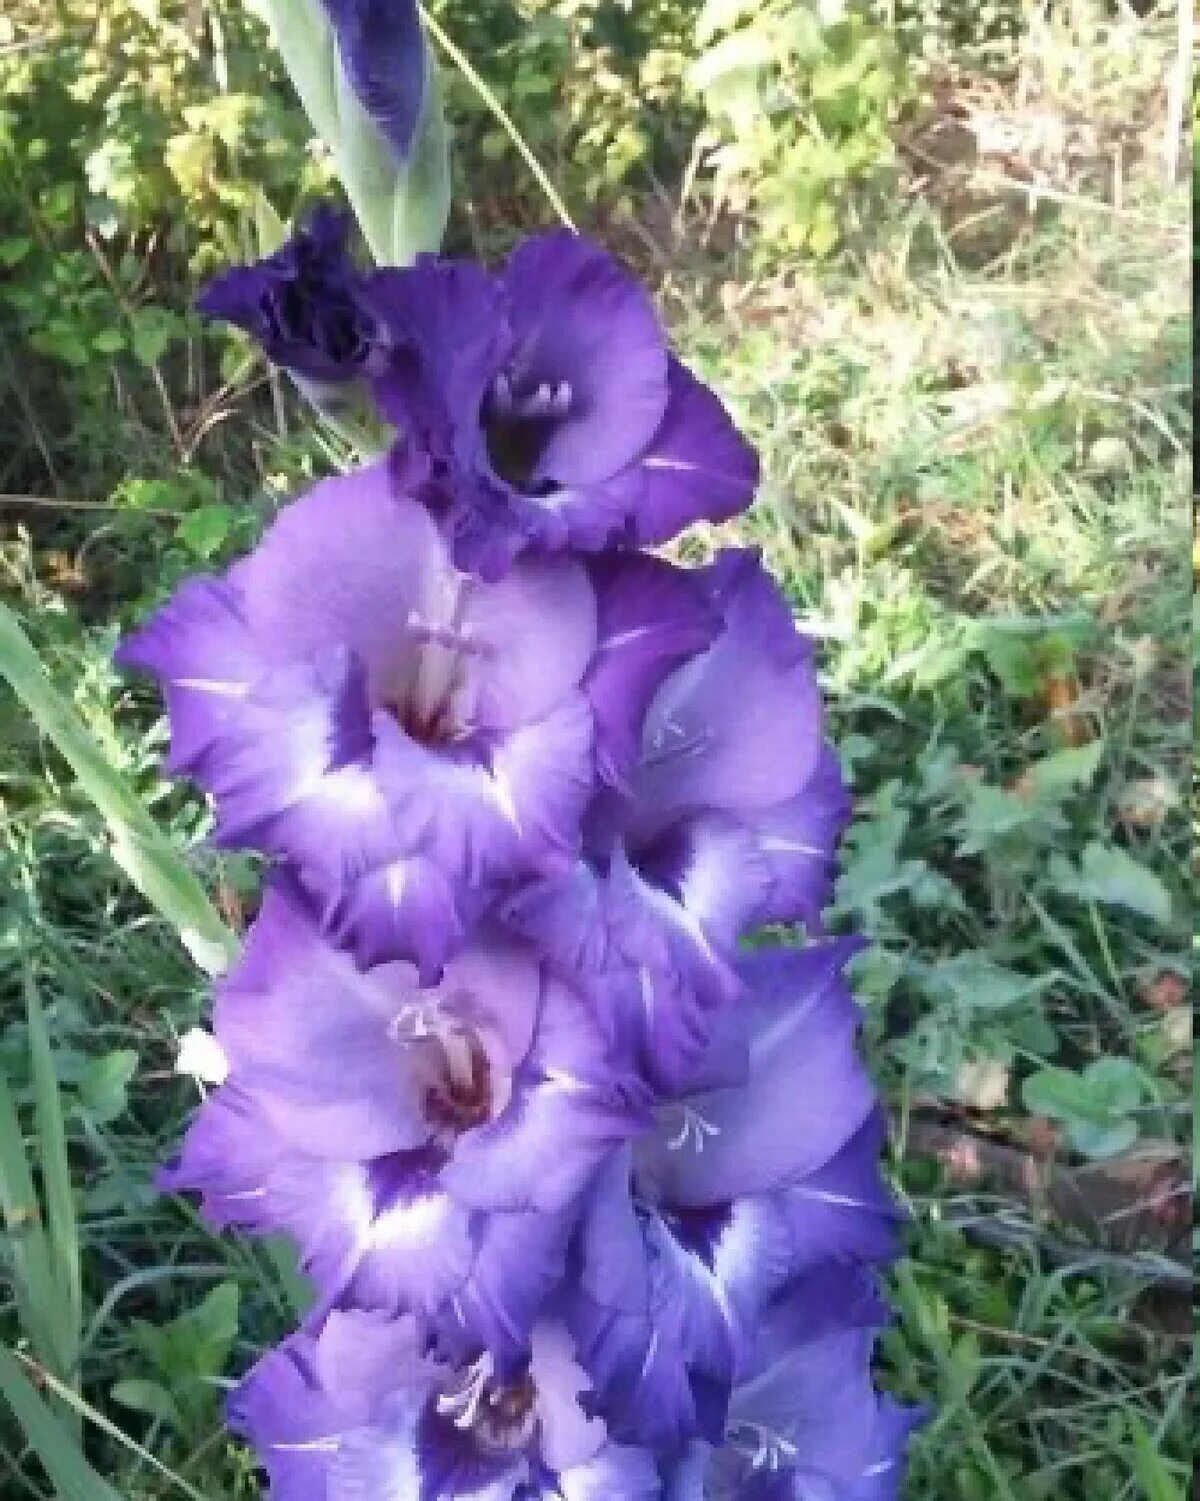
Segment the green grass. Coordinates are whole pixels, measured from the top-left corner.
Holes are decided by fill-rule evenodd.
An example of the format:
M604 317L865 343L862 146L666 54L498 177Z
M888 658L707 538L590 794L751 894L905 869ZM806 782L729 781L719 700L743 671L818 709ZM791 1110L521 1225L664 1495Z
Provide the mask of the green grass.
M899 1318L885 1340L881 1373L896 1392L936 1408L915 1446L910 1495L928 1501L1175 1501L1187 1494L1189 1345L1175 1333L1182 1304L1145 1236L1122 1239L1119 1225L1066 1223L1008 1182L962 1183L928 1154L928 1127L1023 1151L1030 1138L1029 1082L1056 1068L1080 1076L1099 1059L1131 1060L1118 1097L1078 1101L1050 1127L1093 1144L1137 1133L1132 1153L1182 1161L1190 1131L1191 1041L1180 1012L1150 1002L1189 959L1191 665L1185 632L1191 584L1186 204L1157 183L1151 161L1126 186L1125 217L1071 204L1007 221L1004 248L984 267L959 265L939 211L918 197L837 263L818 270L678 247L661 287L681 351L719 382L765 455L766 483L749 522L689 540L697 558L728 541L757 541L821 645L830 721L858 797L834 922L875 939L858 972L866 1045L895 1121L893 1176L911 1213L910 1260L893 1282ZM249 1461L221 1430L220 1392L288 1323L293 1289L282 1251L208 1233L188 1206L156 1195L152 1174L178 1140L195 1088L172 1074L176 1039L205 1014L204 977L112 860L112 835L62 758L8 695L0 699L0 1192L6 1222L0 1290L0 1388L20 1422L0 1421L0 1495L87 1501L185 1496L244 1501L258 1494ZM254 887L253 869L207 851L203 809L157 777L164 727L108 666L117 625L199 561L210 540L149 512L128 474L170 475L169 440L151 416L128 429L136 457L107 468L113 512L23 511L0 549L0 586L75 711L235 926ZM199 453L185 485L233 507L212 541L218 556L242 544L281 490L328 466L336 453L305 435L303 413L246 399ZM83 1432L90 1471L63 1433Z

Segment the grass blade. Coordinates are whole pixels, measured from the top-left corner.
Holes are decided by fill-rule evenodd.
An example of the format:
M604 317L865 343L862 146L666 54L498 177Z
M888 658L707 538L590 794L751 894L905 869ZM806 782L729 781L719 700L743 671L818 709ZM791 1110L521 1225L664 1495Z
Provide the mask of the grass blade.
M1130 1417L1134 1440L1134 1457L1136 1473L1146 1501L1183 1501L1183 1494L1158 1451L1143 1422L1136 1414Z
M43 1375L49 1389L80 1417L86 1419L113 1440L136 1455L191 1501L210 1501L205 1495L82 1398L48 1374ZM89 1501L108 1501L109 1491L107 1487Z
M57 1295L49 1314L57 1328L56 1343L63 1361L62 1372L69 1380L77 1365L82 1323L82 1288L77 1220L69 1167L66 1132L50 1039L38 989L30 966L26 965L24 979L31 1057L35 1111L46 1216L46 1234L51 1275Z
M113 857L146 898L173 925L195 962L210 975L223 972L237 952L237 942L180 854L164 836L137 797L114 770L75 711L50 683L37 653L10 610L0 602L0 670L39 727L69 763L80 784L109 827Z
M53 1312L57 1299L49 1243L43 1223L15 1104L6 1079L0 1072L0 1206L3 1210L8 1254L13 1274L13 1288L22 1324L42 1361L56 1370L67 1371L69 1352L58 1348L59 1333Z
M57 1419L24 1372L19 1361L10 1349L0 1345L0 1389L62 1501L123 1501L118 1493L91 1468L74 1438Z

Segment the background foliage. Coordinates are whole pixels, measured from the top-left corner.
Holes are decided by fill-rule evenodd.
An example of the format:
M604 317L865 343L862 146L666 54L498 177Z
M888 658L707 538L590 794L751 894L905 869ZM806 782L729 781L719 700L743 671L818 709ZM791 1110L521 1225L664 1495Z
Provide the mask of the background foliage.
M1177 1501L1188 1486L1191 1039L1189 1010L1190 709L1200 624L1188 644L1190 419L1185 47L1173 5L872 0L872 4L659 0L434 0L430 9L486 77L580 221L629 258L656 287L682 353L719 385L763 450L767 481L749 521L690 539L695 557L733 540L760 542L822 648L833 727L859 799L834 921L875 937L857 975L868 1047L894 1113L894 1175L914 1221L882 1374L898 1392L939 1406L915 1454L911 1493L925 1501ZM108 660L117 632L185 574L236 554L297 485L346 461L347 450L238 339L202 327L190 307L197 285L332 183L250 5L220 0L9 0L0 33L0 587L66 701L150 808L234 929L251 917L253 870L210 851L205 808L157 776L166 733L152 697L117 680ZM151 1183L197 1094L174 1070L177 1039L204 1014L204 978L112 862L112 835L53 742L5 695L0 706L0 1391L0 1494L85 1501L178 1496L249 1501L258 1483L220 1424L220 1397L303 1295L281 1249L214 1237ZM550 213L510 141L467 78L446 72L459 178L451 244L491 257Z

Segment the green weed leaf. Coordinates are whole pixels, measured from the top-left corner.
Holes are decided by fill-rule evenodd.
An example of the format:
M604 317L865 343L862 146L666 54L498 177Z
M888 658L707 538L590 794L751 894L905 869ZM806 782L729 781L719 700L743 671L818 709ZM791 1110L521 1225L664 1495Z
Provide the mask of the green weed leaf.
M1119 847L1101 844L1093 841L1085 848L1077 871L1073 871L1065 860L1056 861L1056 877L1061 887L1082 900L1124 907L1165 926L1172 918L1172 901L1169 891L1158 876Z
M80 784L109 827L113 857L147 899L173 926L196 963L210 975L223 971L237 952L237 940L219 916L180 852L163 835L135 795L115 771L77 714L50 683L38 656L12 613L0 602L0 676L6 678L39 727L71 766Z

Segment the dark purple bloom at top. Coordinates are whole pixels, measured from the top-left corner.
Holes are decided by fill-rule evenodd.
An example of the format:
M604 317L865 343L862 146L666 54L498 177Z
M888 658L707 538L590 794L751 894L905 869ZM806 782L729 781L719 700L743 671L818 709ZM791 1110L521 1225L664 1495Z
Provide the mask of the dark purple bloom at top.
M608 738L607 785L594 797L584 820L583 856L572 869L526 887L509 900L510 918L593 995L599 1012L617 1016L616 1031L641 1035L640 1065L648 1078L670 1092L688 1084L688 1070L706 1046L713 1015L735 999L740 985L733 966L741 936L764 922L802 922L815 930L832 885L834 848L850 810L835 758L823 744L820 698L809 643L797 633L789 608L753 553L732 551L695 573L717 625L709 643L652 686L634 739ZM592 572L613 640L637 639L646 602L631 585L632 575L611 579L602 564ZM588 679L587 690L598 716L640 694L641 685L615 654Z
M172 767L192 775L216 798L219 840L286 858L298 868L329 932L353 946L361 961L414 956L430 978L453 950L494 883L568 866L578 847L581 821L605 747L637 738L620 705L608 698L595 710L589 698L590 674L619 673L642 686L626 700L636 714L653 684L708 636L705 601L665 565L631 557L638 579L662 580L659 629L652 610L636 640L620 640L620 621L602 619L596 587L581 564L562 556L525 558L500 581L487 584L454 568L442 536L423 507L395 493L388 467L380 464L322 484L284 511L254 553L222 577L192 580L117 653L121 663L153 672L165 685L172 730Z
M828 1266L798 1280L783 1291L757 1321L741 1360L728 1418L718 1446L697 1445L667 1471L664 1501L900 1501L907 1440L923 1413L901 1407L875 1390L872 1374L873 1348L887 1315L867 1277L852 1267Z
M232 1426L252 1442L271 1478L271 1501L662 1501L662 1485L653 1457L610 1442L603 1422L587 1417L579 1401L588 1388L564 1328L550 1317L536 1328L528 1365L508 1378L498 1378L488 1357L454 1364L429 1351L412 1319L388 1321L362 1312L333 1312L319 1333L303 1331L261 1361L230 1401Z
M321 0L337 39L339 54L346 77L362 106L401 162L408 157L422 112L428 80L426 48L416 0Z
M596 552L612 546L647 546L665 542L696 521L723 521L747 507L757 483L758 462L716 397L671 356L657 313L645 292L605 251L572 233L556 232L526 241L498 277L464 263L426 258L409 270L381 272L372 284L397 349L389 369L375 386L380 405L401 430L396 460L405 474L421 478L425 499L450 529L456 559L465 569L494 577L527 550Z
M347 253L350 217L321 205L283 247L260 262L233 268L207 283L196 303L205 315L235 324L256 339L275 364L303 380L329 386L358 380L382 360L382 326L371 311L364 278Z

